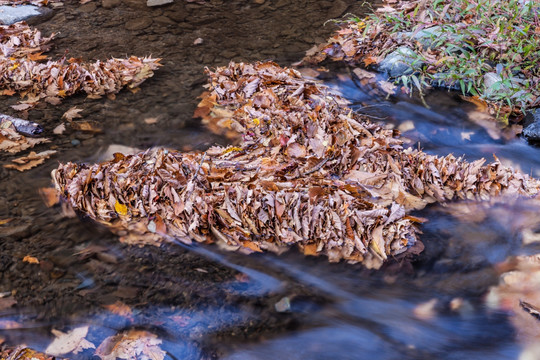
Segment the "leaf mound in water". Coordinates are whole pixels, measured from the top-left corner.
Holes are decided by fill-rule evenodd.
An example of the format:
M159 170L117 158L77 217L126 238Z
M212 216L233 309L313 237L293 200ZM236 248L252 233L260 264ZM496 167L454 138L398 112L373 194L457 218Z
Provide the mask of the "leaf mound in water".
M203 95L201 113L209 127L240 133L242 140L238 146L209 148L205 153L185 153L155 148L132 156L116 155L114 160L95 165L63 164L52 173L58 189L74 208L109 227L128 243L157 244L169 240L208 242L218 241L230 248L248 252L266 250L278 252L295 245L307 255L325 254L332 261L346 260L377 268L389 257L404 252L418 241L415 223L423 221L410 215L411 211L425 207L429 203L460 199L485 199L500 195L532 195L538 192L540 182L503 166L497 161L486 165L484 160L468 162L454 156L436 157L417 150L403 148L398 132L382 128L350 110L343 99L329 91L325 86L304 78L296 71L268 62L252 64L234 64L209 72L211 90ZM117 203L126 206L126 212L119 211Z

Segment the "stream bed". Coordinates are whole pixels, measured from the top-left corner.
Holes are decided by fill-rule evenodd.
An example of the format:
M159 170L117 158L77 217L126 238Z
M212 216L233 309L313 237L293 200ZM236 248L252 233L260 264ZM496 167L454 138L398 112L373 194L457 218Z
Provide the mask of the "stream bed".
M92 60L133 55L161 57L163 67L136 92L124 90L114 98L90 99L77 95L56 106L44 104L28 113L28 119L41 124L52 143L40 145L37 150L57 149L57 155L39 167L21 173L0 166L0 219L12 219L0 227L0 292L17 300L12 306L0 306L0 344L15 346L23 344L43 352L54 339L51 329L64 331L89 325L87 340L98 346L105 338L132 328L156 334L168 359L516 359L523 350L507 313L486 306L486 293L500 281L497 265L514 255L540 253L534 243L524 246L511 225L513 220L533 216L526 208L508 203L504 218L489 216L478 222L464 223L437 205L418 213L429 220L422 228L425 250L412 261L391 261L378 271L343 263L331 264L324 258L305 257L294 250L278 255L266 253L247 256L222 250L215 246L171 244L153 248L123 245L105 229L89 220L66 216L60 205L46 208L38 188L51 186L50 173L60 161L95 162L112 144L143 149L157 145L185 150L203 149L226 140L207 132L192 115L205 82L204 66L215 67L233 61L273 60L284 66L300 60L306 50L324 40L336 27L325 21L348 13L363 14L369 9L352 0L324 1L180 1L160 8L148 8L144 0L104 1L65 1L52 18L36 26L45 34L58 33L50 56L65 55ZM473 104L461 100L458 94L437 90L426 96L427 109L419 99L406 96L387 98L358 83L347 68L337 68L322 74L323 81L351 101L352 108L400 130L410 144L433 154L464 156L468 160L497 157L505 164L540 177L540 150L520 139L499 137L478 124L479 113ZM100 124L101 132L83 132L71 129L58 136L52 132L65 112L76 105L85 119ZM0 112L21 117L9 107L18 99L4 97L0 103ZM79 360L93 357L91 349L68 356ZM15 157L1 153L0 161L3 165ZM39 265L23 261L26 255L39 259Z

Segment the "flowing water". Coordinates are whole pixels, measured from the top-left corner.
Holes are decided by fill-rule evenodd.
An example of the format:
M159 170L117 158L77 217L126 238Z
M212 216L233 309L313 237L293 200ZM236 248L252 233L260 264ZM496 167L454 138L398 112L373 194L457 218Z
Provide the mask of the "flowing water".
M67 48L71 56L95 59L116 56L153 54L162 58L163 67L135 93L124 91L114 99L93 100L75 96L57 107L45 105L28 113L29 119L42 124L53 143L41 147L58 149L58 156L35 169L22 173L0 168L0 219L13 219L0 228L0 342L11 346L25 344L43 352L54 338L51 329L65 331L82 326L89 326L88 340L97 346L107 337L129 329L147 330L163 341L161 347L171 359L516 359L522 350L506 313L486 307L487 290L500 281L496 266L510 256L538 252L534 245L522 246L520 236L511 226L514 221L532 214L521 206L508 204L503 217L488 217L481 222L464 223L436 205L418 214L429 219L422 227L425 250L413 261L393 261L379 271L366 270L361 265L329 264L325 258L305 257L293 250L281 255L266 254L246 255L226 252L214 246L187 246L180 244L138 248L121 244L108 231L84 219L64 217L61 207L46 208L37 189L50 185L49 174L58 161L96 161L111 143L134 147L165 146L186 150L203 148L224 140L209 134L191 117L205 81L204 66L219 66L232 59L239 61L274 59L284 66L300 59L304 51L320 42L335 29L331 25L323 26L324 21L348 12L363 13L357 1L213 1L194 3L178 0L164 8L148 9L143 1L94 1L84 5L68 0L54 17L37 26L45 33L59 32L52 55L61 56ZM539 177L540 151L519 139L505 139L477 124L479 119L473 104L460 101L459 96L439 89L426 96L427 109L419 99L399 96L388 99L359 84L345 68L324 74L324 81L351 101L353 108L391 126L402 129L411 146L419 146L429 153L463 155L469 160L496 155L502 162ZM54 135L51 130L61 122L61 114L75 105L83 110L84 119L101 123L102 133L85 133L68 129L63 135ZM14 99L3 99L0 110L11 115ZM40 260L39 265L21 261L27 254ZM92 349L69 357L91 358ZM122 313L112 305L120 302L130 308ZM9 308L1 298L14 298L17 303ZM1 154L2 164L14 157ZM202 45L193 45L196 38L202 38Z

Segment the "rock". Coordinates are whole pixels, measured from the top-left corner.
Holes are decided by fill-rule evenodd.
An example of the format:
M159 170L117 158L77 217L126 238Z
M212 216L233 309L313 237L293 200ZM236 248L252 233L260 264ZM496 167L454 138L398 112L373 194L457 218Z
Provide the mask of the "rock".
M534 109L531 113L532 115L527 117L532 117L532 122L523 129L523 136L530 142L540 142L540 110L538 109Z
M387 73L391 77L397 77L410 74L419 69L424 65L422 61L416 61L416 53L412 50L405 46L403 46L389 54L383 59L379 65L379 71Z
M152 7L159 6L171 3L173 3L174 0L147 0L147 5L148 7Z
M440 26L434 26L429 28L426 28L416 33L410 32L403 32L398 34L398 38L411 38L421 43L424 48L433 48L435 44L440 38L442 36L447 36L442 30Z
M284 297L276 303L275 304L275 310L278 312L289 312L291 309L290 299L288 297Z
M108 9L114 8L115 7L121 4L121 0L102 0L102 7Z
M51 17L53 12L51 9L45 8L40 8L36 6L30 5L21 5L16 7L10 6L0 6L0 24L6 25L10 25L16 22L22 21L26 21L34 24L38 22Z
M125 28L128 30L136 31L137 30L142 30L148 27L152 24L152 20L149 18L143 17L141 18L137 18L129 21L125 24Z

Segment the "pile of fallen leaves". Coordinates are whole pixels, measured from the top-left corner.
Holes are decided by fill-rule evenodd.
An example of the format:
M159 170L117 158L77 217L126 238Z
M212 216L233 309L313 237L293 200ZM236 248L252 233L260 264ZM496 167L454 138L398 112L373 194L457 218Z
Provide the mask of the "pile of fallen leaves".
M309 51L304 61L317 63L327 58L346 61L351 64L369 66L380 64L387 55L396 51L402 51L402 61L410 66L410 71L394 80L403 84L409 89L416 88L421 91L434 84L460 88L463 93L476 96L490 103L493 112L520 116L522 110L537 107L540 94L540 74L536 65L540 60L540 26L538 2L511 0L441 0L384 0L383 6L376 9L374 13L363 19L352 17L348 20L338 21L340 28L326 43Z
M9 96L18 94L24 99L12 108L21 111L30 109L42 100L52 104L57 104L65 97L80 92L85 93L90 97L95 98L119 92L123 87L135 88L152 75L159 66L159 59L131 57L124 59L112 59L90 63L86 63L79 59L48 60L42 53L48 50L54 34L44 38L39 31L30 27L24 21L12 25L0 26L0 95ZM31 148L38 144L48 142L47 138L33 138L37 133L23 131L37 125L18 118L0 114L0 151L15 153ZM57 151L50 150L37 153L33 152L25 156L15 159L11 163L3 166L21 171L27 170L42 163Z
M49 60L42 52L48 50L48 45L55 35L43 38L40 32L22 22L7 26L0 26L0 48L2 52L0 56L0 95L11 95L18 94L26 98L19 104L12 107L17 110L27 110L42 100L52 104L58 104L62 98L79 92L86 93L89 97L96 98L109 94L114 94L118 92L124 87L134 88L153 75L153 71L160 66L159 59L132 57L124 59L113 58L108 60L89 63L73 58L69 59Z
M297 71L266 62L253 64L234 64L210 72L210 91L204 94L197 113L216 128L225 128L239 134L242 140L238 146L213 147L204 153L183 153L161 149L151 149L129 157L118 153L112 161L91 165L69 163L60 165L53 175L57 188L74 208L111 228L126 242L159 244L165 240L195 241L209 243L217 240L231 248L248 251L280 251L295 244L305 255L326 254L331 261L346 260L377 268L389 257L404 252L418 241L415 224L423 220L410 215L411 211L425 207L428 203L459 199L483 199L501 195L532 195L538 192L540 182L503 166L497 161L487 165L481 160L470 163L454 156L436 157L417 150L403 148L397 132L370 122L345 106L344 101L321 84L304 79Z

